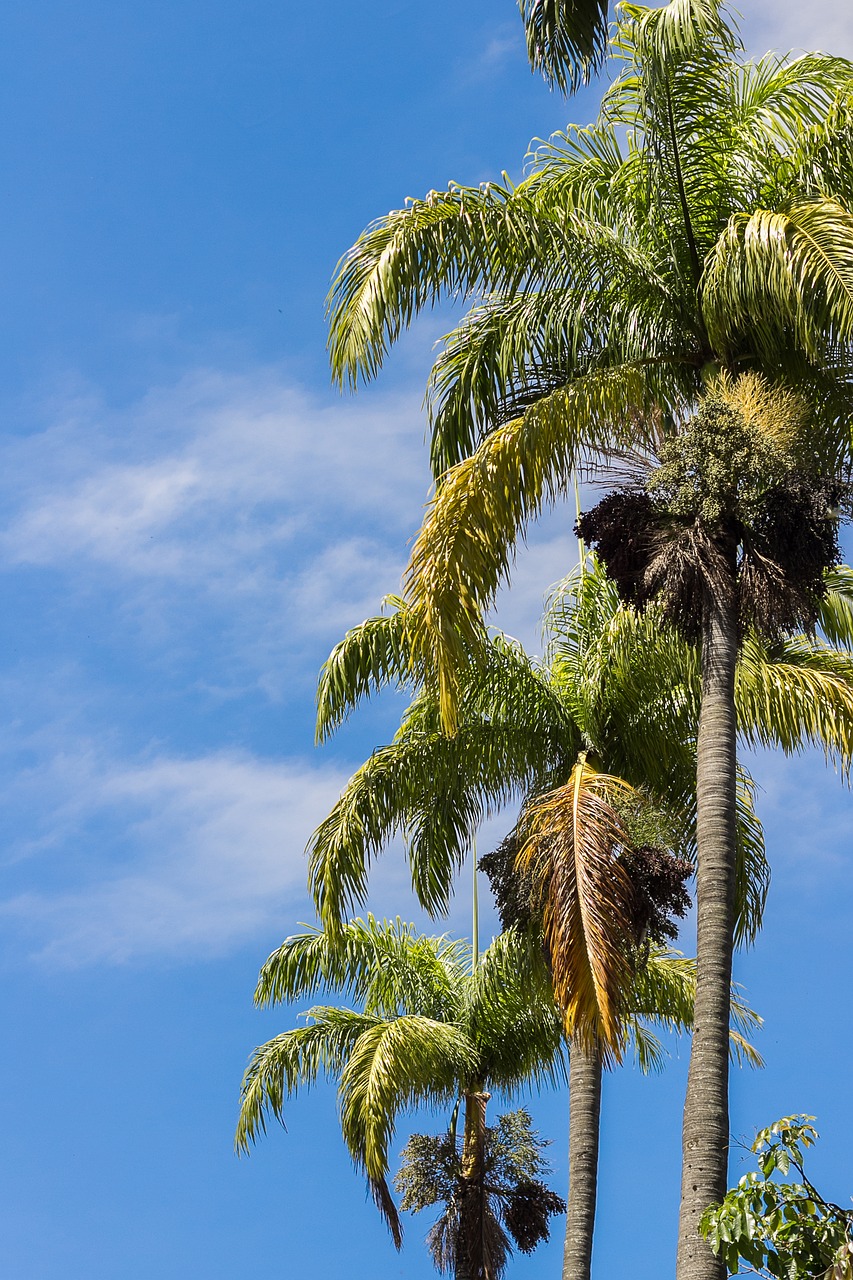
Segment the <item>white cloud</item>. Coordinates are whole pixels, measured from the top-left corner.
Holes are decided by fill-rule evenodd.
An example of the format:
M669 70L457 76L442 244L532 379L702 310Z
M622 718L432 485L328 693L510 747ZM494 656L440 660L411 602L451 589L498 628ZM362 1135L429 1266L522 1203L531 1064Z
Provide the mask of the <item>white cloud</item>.
M319 524L328 542L343 522L358 517L386 530L407 528L424 497L428 480L422 440L422 416L413 397L320 402L291 387L275 369L260 369L238 377L202 370L121 410L113 410L90 397L42 431L9 447L4 460L10 499L18 510L1 537L5 557L22 564L79 564L81 557L131 575L172 578L191 583L218 581L240 568L264 572L301 532L317 538Z
M228 953L247 942L274 942L314 915L306 890L305 842L334 803L350 772L344 767L316 767L299 760L277 761L224 752L187 759L161 755L143 762L116 761L90 745L68 742L64 751L20 773L2 797L16 835L6 850L6 881L15 875L21 887L0 902L8 958L64 967L204 959ZM371 868L369 905L379 916L401 914L429 932L470 932L470 866L461 876L448 921L431 922L413 898L402 848L395 842ZM497 844L512 818L487 822L480 839L480 854ZM481 885L484 939L496 928L484 876Z
M16 922L39 959L54 964L118 963L150 956L206 957L224 952L265 931L286 933L292 926L295 905L306 911L304 841L334 802L347 777L341 769L315 768L299 761L278 762L225 753L191 759L160 757L136 765L112 761L79 748L28 772L18 785L28 795L40 795L46 837L17 851L34 861L40 890L24 889L0 905L7 927Z
M108 627L128 628L162 653L176 653L194 628L204 627L207 651L233 669L226 679L207 673L212 683L258 684L275 697L291 677L307 643L329 640L376 608L383 594L398 589L408 539L417 526L430 481L419 395L310 398L274 368L259 368L238 376L201 370L117 410L90 392L61 395L42 406L40 428L3 446L0 477L6 521L0 533L3 563L24 574L47 568L65 576L64 600L90 598L109 610L102 620Z
M745 13L742 29L747 45L753 53L760 54L769 49L785 52L789 50L823 50L837 55L853 57L853 11L845 0L812 0L808 5L796 0L752 0Z

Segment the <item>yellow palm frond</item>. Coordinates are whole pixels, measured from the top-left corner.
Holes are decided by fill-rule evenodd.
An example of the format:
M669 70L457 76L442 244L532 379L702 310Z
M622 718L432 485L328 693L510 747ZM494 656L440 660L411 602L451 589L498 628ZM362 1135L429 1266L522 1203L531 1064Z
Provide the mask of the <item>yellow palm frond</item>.
M517 543L529 521L566 491L575 468L598 450L636 440L649 407L646 371L638 364L586 374L534 404L525 414L490 433L473 455L449 471L436 493L414 545L406 579L410 649L437 673L443 723L448 732L455 731L460 674L480 645L483 632L482 616L509 570Z

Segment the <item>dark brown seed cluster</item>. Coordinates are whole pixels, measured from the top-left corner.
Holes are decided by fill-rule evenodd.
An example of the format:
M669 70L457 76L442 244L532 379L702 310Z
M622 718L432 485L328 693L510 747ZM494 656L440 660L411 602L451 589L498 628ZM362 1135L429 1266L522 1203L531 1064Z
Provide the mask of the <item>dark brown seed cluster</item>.
M707 601L734 598L741 630L753 628L770 639L792 630L813 631L824 594L824 572L839 562L838 517L850 507L850 486L836 478L826 478L797 449L783 448L749 424L734 408L710 398L689 424L663 447L660 466L650 472L645 484L612 491L578 520L576 530L585 543L596 550L624 602L642 611L655 601L665 616L690 642L699 639Z

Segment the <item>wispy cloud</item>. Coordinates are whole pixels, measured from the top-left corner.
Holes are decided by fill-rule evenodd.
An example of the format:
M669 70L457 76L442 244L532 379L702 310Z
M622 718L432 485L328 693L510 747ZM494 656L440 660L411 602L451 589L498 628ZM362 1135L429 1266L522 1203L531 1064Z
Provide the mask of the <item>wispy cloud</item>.
M772 49L784 52L788 50L823 50L838 55L853 57L853 18L849 5L833 0L814 0L805 6L800 0L753 0L745 12L743 31L748 46L756 55Z
M66 575L65 599L88 593L118 602L109 614L109 625L132 625L135 635L152 629L158 644L205 620L212 647L271 689L310 637L334 637L373 608L384 593L398 588L408 537L416 526L430 484L419 395L323 400L307 396L276 369L257 369L239 377L201 370L117 410L92 393L45 406L42 428L3 447L0 485L7 520L0 532L0 554L5 565L25 574L47 569Z
M189 759L160 756L143 763L112 761L90 748L68 744L64 753L27 772L19 783L18 802L39 793L43 840L18 843L17 854L37 863L32 869L39 889L24 887L0 904L7 937L13 924L37 959L55 964L117 963L151 957L207 958L271 930L289 931L295 906L307 911L303 849L307 837L331 806L345 781L343 770L317 768L298 761L262 761L245 754L221 753Z

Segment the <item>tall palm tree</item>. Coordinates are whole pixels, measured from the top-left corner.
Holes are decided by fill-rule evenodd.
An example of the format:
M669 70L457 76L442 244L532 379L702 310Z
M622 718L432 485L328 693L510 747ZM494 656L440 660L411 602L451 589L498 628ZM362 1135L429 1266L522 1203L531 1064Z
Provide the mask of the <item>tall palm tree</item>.
M593 560L557 594L549 613L550 645L546 664L530 661L514 643L495 636L480 665L467 671L456 736L444 735L436 700L425 691L416 699L393 744L377 751L356 774L310 844L312 886L319 911L329 930L365 897L369 865L396 832L405 838L415 891L428 911L445 911L455 873L481 820L515 797L548 792L577 776L579 755L584 753L583 775L593 785L600 772L587 764L591 751L602 765L681 815L684 848L690 850L695 822L695 741L702 677L696 651L651 612L641 615L621 605L617 589ZM791 753L815 742L837 756L849 756L853 726L853 658L823 642L792 637L769 647L752 634L742 648L737 675L737 698L742 738L751 745L776 745ZM405 605L397 600L395 611L354 628L332 653L319 683L319 737L332 732L359 699L387 683L418 684L408 659ZM593 1114L600 1094L600 1056L588 1040L572 1046L573 1158L566 1277L575 1280L588 1275L595 1190L588 1178L598 1146ZM739 787L738 938L749 941L757 932L768 878L760 831L752 811L748 778ZM582 947L566 948L578 965L565 987L585 990L588 1000L579 1023L597 1023L600 993L618 993L621 958L619 944L631 926L625 922L604 942L590 929ZM851 638L849 571L837 571L823 606L824 627L835 640ZM593 915L602 884L581 875L569 883L571 901ZM597 986L586 956L604 964L604 978ZM582 1123L583 1099L587 1100L587 1123Z
M374 1198L399 1249L403 1236L398 1212L388 1186L389 1148L399 1114L422 1103L454 1107L448 1138L421 1142L404 1154L404 1207L419 1209L436 1202L444 1184L448 1209L431 1234L432 1255L440 1269L452 1269L458 1280L500 1280L512 1242L527 1253L548 1235L548 1217L566 1207L536 1178L537 1166L515 1146L516 1180L495 1169L494 1133L486 1124L487 1105L494 1090L508 1095L531 1083L564 1080L566 1070L563 1020L538 945L513 928L502 934L477 958L468 944L418 934L411 924L352 920L336 934L313 929L289 938L267 960L260 975L255 1002L266 1007L326 992L346 992L360 1005L356 1010L321 1005L306 1012L305 1023L256 1048L243 1081L237 1148L246 1151L264 1130L268 1115L283 1121L285 1100L323 1075L339 1084L341 1131L353 1161L366 1175ZM678 1031L691 1025L695 972L692 962L654 947L638 977L626 1014L641 1067L658 1066L663 1051L647 1021ZM425 1194L424 1161L439 1158L431 1198ZM736 1000L737 1015L744 1026L755 1025L755 1017ZM456 1138L456 1109L460 1100L465 1111L461 1141ZM735 1035L735 1050L755 1056L741 1036Z
M563 1027L543 962L521 936L511 932L496 938L473 965L471 946L440 937L421 936L409 925L368 920L352 920L336 937L318 930L288 938L263 966L255 998L262 1005L301 998L322 989L351 993L362 1008L316 1007L306 1013L307 1023L257 1048L244 1077L237 1146L245 1150L263 1129L267 1113L282 1119L284 1099L323 1073L338 1083L342 1132L353 1161L366 1174L376 1202L399 1248L402 1240L399 1216L387 1183L389 1148L399 1112L420 1104L463 1103L464 1126L458 1176L463 1226L454 1243L457 1280L498 1280L505 1264L508 1242L493 1211L486 1173L487 1155L486 1107L494 1090L509 1093L533 1082L553 1081L564 1076ZM559 1205L546 1197L541 1238L547 1238L547 1218Z
M445 727L454 730L460 671L479 647L481 614L510 568L514 545L527 522L566 488L577 466L635 445L651 448L696 419L696 407L721 369L735 381L746 369L797 390L806 407L823 473L835 474L849 443L847 426L853 407L853 162L853 64L823 55L745 61L717 0L674 0L659 11L623 3L613 45L625 68L605 97L597 124L558 135L537 157L526 181L436 192L372 224L343 261L331 295L333 369L342 382L375 375L391 342L418 311L448 292L480 299L438 358L433 380L433 457L440 484L412 555L407 587L413 642L437 672ZM728 1133L726 1045L734 866L736 614L722 591L710 591L702 627L704 705L700 729L700 986L685 1117L678 1280L716 1280L722 1269L696 1232L701 1211L725 1192Z

